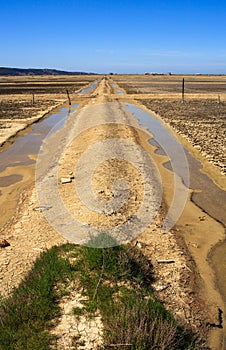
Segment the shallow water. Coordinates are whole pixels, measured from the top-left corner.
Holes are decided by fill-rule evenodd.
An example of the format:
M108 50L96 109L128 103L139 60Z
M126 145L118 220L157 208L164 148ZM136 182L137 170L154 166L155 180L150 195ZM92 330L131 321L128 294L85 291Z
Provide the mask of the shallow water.
M154 137L149 139L149 143L156 146L160 149L161 153L166 155L169 157L172 168L175 173L182 178L184 184L188 187L189 185L189 171L188 164L184 148L176 138L170 129L166 128L160 120L136 106L132 104L127 104L127 110L130 111L139 122L141 128L147 130Z
M10 186L10 185L18 182L22 180L23 178L23 176L21 175L14 174L12 175L1 177L0 178L0 187L5 187ZM1 191L0 194L1 196Z
M176 138L175 134L171 132L171 130L165 127L163 123L158 119L134 105L128 103L128 110L133 113L134 117L138 119L141 127L148 130L154 137L148 141L151 142L149 143L159 148L154 152L157 154L167 155L171 160L163 165L168 169L177 173L182 179L184 184L191 189L196 190L200 191L193 193L192 200L207 213L215 219L225 225L226 225L226 218L225 214L226 210L226 192L218 187L207 175L201 172L202 164L189 153L179 142Z
M213 250L210 256L210 259L211 263L214 268L216 274L217 280L217 284L223 297L225 302L226 302L226 295L225 291L226 281L226 272L225 274L226 268L226 239L224 242L218 245Z
M79 105L75 104L70 109L66 108L61 108L59 113L55 113L51 114L45 118L31 126L31 130L24 135L16 138L15 142L8 148L4 150L0 153L0 188L9 186L22 180L22 176L19 180L17 173L16 167L27 166L35 164L35 160L30 157L38 154L43 141L54 127L54 132L56 132L63 127L65 122L69 116ZM15 174L11 174L10 177L2 174L7 168L11 168L15 166ZM5 190L1 189L2 193Z
M189 178L189 168L187 160L184 149L178 141L174 136L170 129L167 128L156 118L135 105L131 104L127 104L127 111L131 112L134 117L138 120L142 131L146 130L146 131L150 137L149 143L153 142L160 147L168 157L170 161L174 174L174 182L172 186L174 193L173 199L167 215L163 224L163 231L167 232L167 231L173 227L181 215L188 196Z
M99 83L100 81L100 79L98 79L98 80L94 82L88 87L81 90L78 94L78 95L85 94L87 95L88 94L92 93Z

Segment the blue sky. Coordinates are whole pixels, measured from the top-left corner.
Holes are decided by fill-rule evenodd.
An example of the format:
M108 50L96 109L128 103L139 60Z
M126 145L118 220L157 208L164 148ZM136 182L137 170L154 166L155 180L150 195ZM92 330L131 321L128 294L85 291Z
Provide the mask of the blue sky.
M37 1L33 0L0 0L0 66L13 67L52 68L76 71L77 70L104 73L112 72L119 73L170 72L177 73L226 73L226 0L211 1L205 0L164 0L120 0L66 0L62 1L56 0Z

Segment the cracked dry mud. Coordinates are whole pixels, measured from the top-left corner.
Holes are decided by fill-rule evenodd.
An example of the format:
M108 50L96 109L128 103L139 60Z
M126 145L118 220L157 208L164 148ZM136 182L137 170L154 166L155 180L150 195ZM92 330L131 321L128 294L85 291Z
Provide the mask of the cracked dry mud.
M103 346L103 326L101 318L101 315L97 313L91 318L87 315L77 315L73 312L74 308L82 310L84 309L84 302L86 299L77 289L76 280L75 283L71 283L67 288L69 295L62 297L59 306L61 307L62 313L58 320L57 325L52 329L51 333L56 337L56 341L51 345L56 348L68 350L80 350L85 349L90 350L100 348Z

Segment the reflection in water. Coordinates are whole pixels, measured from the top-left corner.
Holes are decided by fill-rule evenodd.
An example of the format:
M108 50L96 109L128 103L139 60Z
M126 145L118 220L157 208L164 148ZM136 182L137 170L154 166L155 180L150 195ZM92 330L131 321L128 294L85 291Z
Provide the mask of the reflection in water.
M81 90L78 94L79 95L84 94L88 94L92 93L95 88L96 88L100 81L100 79L98 79L98 80L94 82L88 87Z
M183 148L181 145L173 135L170 130L163 126L156 118L149 114L145 112L140 108L135 105L126 103L126 110L133 114L134 117L139 120L140 127L144 130L148 129L151 134L150 139L152 138L151 135L153 135L154 140L158 143L167 155L170 160L173 169L174 177L174 183L172 184L174 192L172 201L169 209L162 226L163 232L166 232L173 227L181 215L188 196L189 178L189 171L187 159Z
M192 200L208 214L218 221L226 225L226 218L225 214L226 210L226 192L220 188L205 174L201 173L202 164L197 160L183 147L183 152L186 157L186 162L188 162L189 170L189 183L188 181L188 177L185 178L187 164L184 164L181 154L177 152L177 144L179 143L176 139L174 135L169 129L165 128L161 121L150 114L145 112L141 109L134 105L129 104L129 109L139 121L141 126L148 129L155 138L150 139L149 143L157 147L156 154L167 155L171 160L163 165L168 169L177 173L182 179L185 185L194 190L199 190L199 192L194 192L192 195ZM177 165L173 167L172 165Z
M24 135L17 138L13 144L9 148L5 150L0 153L0 175L1 187L6 186L9 181L8 177L5 176L1 177L1 173L7 169L7 168L21 166L27 166L35 163L35 160L31 159L30 155L36 155L38 154L43 141L54 127L54 132L56 132L63 127L65 122L70 114L70 110L67 108L61 108L59 113L51 115L32 125L31 130ZM76 104L71 107L71 111L73 111L80 105ZM9 176L14 176L14 180L17 175L15 170L15 174ZM18 182L23 179L18 180L18 176L17 178Z
M189 188L189 172L187 160L184 149L175 137L171 130L167 128L156 118L150 114L145 112L140 108L132 104L127 104L127 110L133 114L136 119L138 119L140 125L142 129L147 129L154 136L149 141L149 143L159 148L158 153L164 154L168 156L174 171L183 181L183 183Z

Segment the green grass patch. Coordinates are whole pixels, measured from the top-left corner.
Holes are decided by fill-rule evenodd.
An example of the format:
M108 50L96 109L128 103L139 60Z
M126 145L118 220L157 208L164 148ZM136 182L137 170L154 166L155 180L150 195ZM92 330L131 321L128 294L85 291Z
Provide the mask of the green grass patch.
M48 251L41 254L26 277L9 298L0 302L0 350L48 350L53 340L49 331L53 325L53 320L61 313L58 304L59 298L68 293L67 285L70 281L79 280L78 288L83 287L84 294L88 297L84 304L84 308L73 308L73 312L76 318L85 315L92 317L97 310L101 313L104 326L104 349L112 349L112 345L123 344L116 347L118 349L142 350L161 349L169 350L178 349L196 349L193 335L178 325L173 316L155 299L151 289L152 275L152 267L149 262L138 249L130 246L116 246L112 248L95 248L97 242L93 238L91 242L92 247L81 247L70 244L52 248ZM99 242L110 238L98 237ZM75 261L69 258L77 257Z
M72 311L74 315L79 316L83 315L84 312L82 308L78 307L73 307L73 310Z
M45 350L49 349L50 338L48 330L51 325L51 320L58 314L60 310L56 300L57 296L54 290L56 283L70 277L72 272L71 266L68 261L60 257L59 252L61 248L54 247L47 252L42 253L35 263L33 268L19 286L8 299L1 301L0 312L0 349L6 349L8 350L19 349Z

